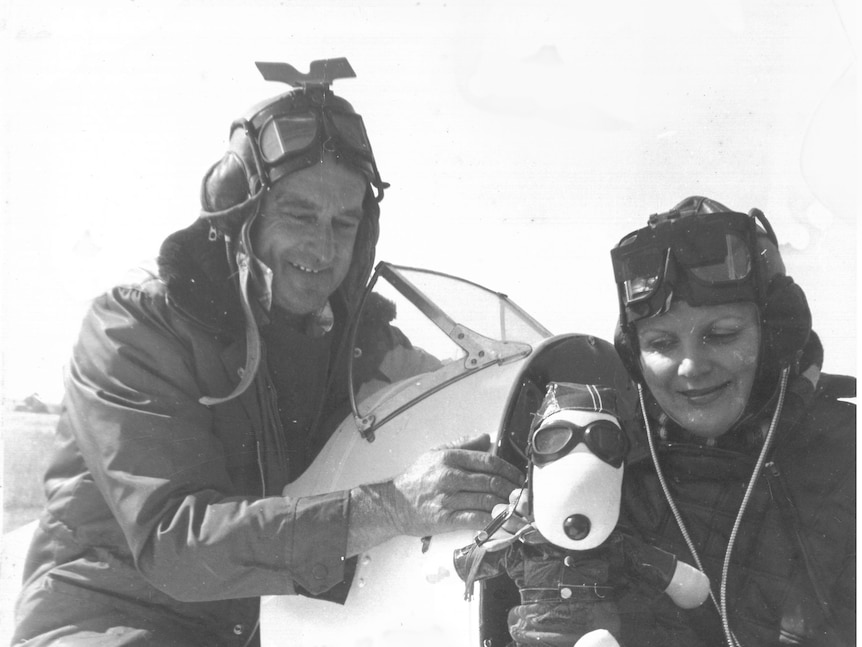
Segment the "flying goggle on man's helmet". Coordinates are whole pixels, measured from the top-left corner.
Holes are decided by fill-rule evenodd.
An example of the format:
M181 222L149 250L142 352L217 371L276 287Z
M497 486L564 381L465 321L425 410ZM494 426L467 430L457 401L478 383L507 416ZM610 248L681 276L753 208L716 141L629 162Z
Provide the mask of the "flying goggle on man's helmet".
M362 174L369 186L376 190L376 202L382 201L384 189L389 186L381 179L363 121L348 102L332 93L330 86L335 79L356 77L346 58L312 61L308 74L299 73L292 65L284 63L257 62L256 65L266 80L286 83L296 89L257 104L232 124L229 151L204 176L201 193L202 215L220 229L229 230L248 215L249 207L259 199L263 191L284 176L319 162L325 154L330 153Z

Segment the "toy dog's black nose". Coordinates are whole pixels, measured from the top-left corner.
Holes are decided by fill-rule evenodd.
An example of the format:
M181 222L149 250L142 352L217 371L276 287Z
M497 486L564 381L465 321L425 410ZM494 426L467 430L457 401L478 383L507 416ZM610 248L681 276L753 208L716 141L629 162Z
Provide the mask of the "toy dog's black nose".
M580 540L584 538L589 534L591 526L589 518L581 514L570 515L565 521L563 525L566 535L573 540Z

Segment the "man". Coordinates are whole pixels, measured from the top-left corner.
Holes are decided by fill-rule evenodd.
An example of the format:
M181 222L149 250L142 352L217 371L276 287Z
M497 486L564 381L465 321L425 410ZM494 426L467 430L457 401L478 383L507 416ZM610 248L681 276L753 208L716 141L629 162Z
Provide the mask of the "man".
M258 598L262 595L299 593L343 598L351 557L398 534L423 536L461 528L481 528L521 479L516 469L486 452L487 436L425 454L393 480L297 500L281 496L282 489L308 466L343 412L348 396L343 380L349 323L372 267L378 232L379 203L384 189L361 118L329 88L332 79L353 74L345 60L315 62L306 76L286 66L258 64L266 77L288 81L297 89L261 104L233 125L229 150L203 178L201 219L165 240L159 258L159 275L137 284L119 286L94 301L87 315L70 364L56 454L46 476L47 508L31 545L17 614L16 645L257 645Z

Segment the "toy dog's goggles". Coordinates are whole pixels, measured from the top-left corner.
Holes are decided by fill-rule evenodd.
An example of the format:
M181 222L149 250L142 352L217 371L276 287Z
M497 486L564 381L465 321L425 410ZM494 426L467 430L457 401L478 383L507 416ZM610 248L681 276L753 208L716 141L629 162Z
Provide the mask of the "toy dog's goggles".
M585 443L592 453L601 460L616 468L620 467L629 449L629 441L622 429L608 420L597 420L584 427L564 420L559 420L536 429L532 436L528 450L533 464L540 466L554 461L566 455L580 443Z
M270 115L256 132L249 122L244 123L262 168L266 171L285 166L287 173L310 166L319 160L321 151L331 152L355 168L365 176L366 180L379 190L387 186L381 179L361 115L342 111L335 107L310 107L305 111Z
M694 306L758 300L758 287L754 260L756 252L756 225L754 216L732 212L682 216L672 213L650 216L648 226L624 237L611 253L620 302L630 322L666 312L673 297L678 295Z

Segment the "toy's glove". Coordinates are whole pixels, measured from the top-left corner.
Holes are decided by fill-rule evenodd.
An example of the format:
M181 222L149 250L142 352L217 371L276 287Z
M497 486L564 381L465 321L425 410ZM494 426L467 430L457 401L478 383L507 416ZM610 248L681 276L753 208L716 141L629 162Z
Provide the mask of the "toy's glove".
M705 574L688 563L681 561L677 561L676 568L670 583L665 592L678 606L684 609L690 609L698 607L705 601L709 594L709 580Z
M498 504L492 509L493 522L476 537L477 544L482 545L485 550L491 552L501 550L518 541L522 541L526 543L540 543L545 541L531 523L532 519L527 515L528 501L528 494L525 488L519 488L512 491L509 497L509 504Z

